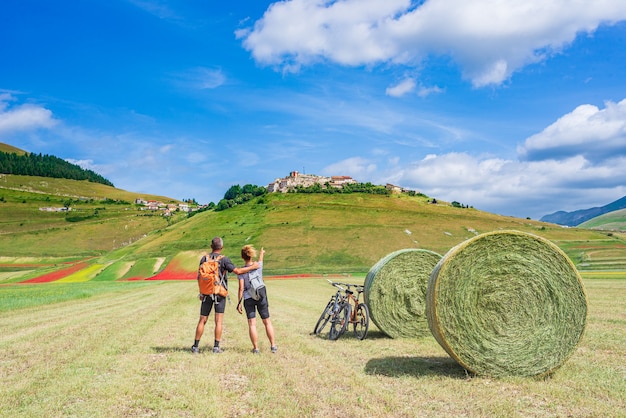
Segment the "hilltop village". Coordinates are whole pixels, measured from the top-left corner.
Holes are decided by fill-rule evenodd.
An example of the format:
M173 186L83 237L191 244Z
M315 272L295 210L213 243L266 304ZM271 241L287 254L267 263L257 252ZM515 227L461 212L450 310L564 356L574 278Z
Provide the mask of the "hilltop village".
M357 181L348 176L334 176L328 177L309 174L303 174L296 171L291 171L287 177L274 179L274 181L267 186L267 193L280 192L285 193L298 186L305 187L309 187L316 184L325 185L327 184L332 187L341 188L346 184L356 184Z
M328 177L309 174L303 174L296 171L292 171L285 177L276 179L267 185L267 193L280 192L285 193L299 186L304 187L309 187L318 184L324 186L328 185L328 186L340 189L349 184L357 184L358 182L349 176L334 176ZM413 191L408 189L388 183L384 186L393 193L405 193Z

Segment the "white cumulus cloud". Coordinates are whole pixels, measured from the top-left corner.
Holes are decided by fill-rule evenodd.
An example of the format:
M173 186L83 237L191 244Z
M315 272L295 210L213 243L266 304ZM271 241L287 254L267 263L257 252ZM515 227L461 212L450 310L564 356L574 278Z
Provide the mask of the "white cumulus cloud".
M58 121L54 119L51 111L41 106L30 104L25 104L11 107L9 103L15 99L9 94L4 93L0 95L0 134L11 132L31 130L41 128L50 128L56 125Z
M589 104L579 106L570 113L563 116L539 133L528 138L522 146L518 147L518 152L522 158L531 160L553 158L561 158L574 155L581 155L592 160L602 159L619 155L626 156L626 98L618 103L606 102L604 110Z
M586 1L554 0L499 1L495 0L433 0L416 2L408 0L288 0L273 3L253 26L235 32L256 61L265 65L277 66L286 71L296 71L303 65L319 62L329 61L349 66L388 64L417 66L429 55L449 56L459 64L465 77L477 87L500 84L525 65L542 61L551 54L560 52L579 35L595 31L600 24L612 24L626 19L626 3L622 0L601 0L590 3Z
M607 204L626 194L626 185L623 181L626 176L626 157L622 156L594 163L581 156L575 156L559 160L523 161L476 156L465 153L449 153L425 158L394 172L393 183L420 190L430 196L441 200L458 202L491 212L523 217L530 216L537 219L558 209L572 210L585 208L589 201L597 201L599 205ZM562 196L558 201L554 201L554 196Z

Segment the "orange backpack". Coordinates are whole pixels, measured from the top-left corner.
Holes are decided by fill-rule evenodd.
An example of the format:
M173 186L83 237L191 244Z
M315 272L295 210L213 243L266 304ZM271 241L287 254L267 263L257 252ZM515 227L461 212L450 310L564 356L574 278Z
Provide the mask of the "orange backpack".
M227 290L219 267L220 265L220 260L225 256L219 255L214 258L207 255L204 262L199 266L198 278L199 290L202 295L214 295L227 296Z

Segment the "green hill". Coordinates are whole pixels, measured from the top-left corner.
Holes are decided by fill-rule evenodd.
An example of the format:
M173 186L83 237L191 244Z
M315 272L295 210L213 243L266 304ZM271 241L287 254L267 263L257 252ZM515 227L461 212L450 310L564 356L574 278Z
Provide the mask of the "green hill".
M575 262L584 262L588 268L594 268L594 257L602 258L603 252L617 250L622 258L622 268L626 267L626 243L624 235L614 234L608 237L606 233L582 229L566 228L531 220L500 216L473 209L454 207L446 203L430 204L427 197L410 197L406 195L381 196L366 194L338 195L310 194L270 194L251 202L220 212L206 212L150 236L130 246L134 257L169 256L179 251L206 249L212 237L218 235L224 237L227 255L239 262L238 250L247 242L266 247L267 270L276 273L334 273L367 272L379 259L396 250L406 248L423 248L443 254L455 245L480 233L504 229L514 229L544 236L563 248ZM593 258L585 250L593 246Z
M580 228L585 228L601 230L618 231L626 231L626 209L621 209L604 214L589 220L579 225Z
M459 208L445 202L431 204L428 197L399 194L387 196L357 193L349 194L269 194L223 211L206 211L190 217L184 212L168 218L143 211L135 204L124 200L138 197L168 200L163 197L147 196L86 182L3 175L0 179L0 250L0 281L13 282L35 277L44 271L60 269L60 261L87 260L89 267L68 277L66 281L144 279L160 274L156 278L187 278L215 235L225 239L225 253L236 263L240 262L239 248L249 243L266 249L266 273L271 274L364 274L381 258L397 249L422 248L444 254L455 245L478 234L495 230L519 230L543 236L560 246L581 270L626 269L626 234L577 228L567 228L532 220L501 216L469 208ZM41 205L58 206L71 198L73 211L69 213L48 213L38 210ZM19 267L24 270L35 269L18 277L7 273Z
M5 175L0 175L0 256L9 257L68 257L99 256L143 237L147 234L185 218L187 214L175 213L169 218L162 216L163 212L147 211L141 206L134 203L137 198L175 204L180 202L167 197L134 193L97 183L44 177Z

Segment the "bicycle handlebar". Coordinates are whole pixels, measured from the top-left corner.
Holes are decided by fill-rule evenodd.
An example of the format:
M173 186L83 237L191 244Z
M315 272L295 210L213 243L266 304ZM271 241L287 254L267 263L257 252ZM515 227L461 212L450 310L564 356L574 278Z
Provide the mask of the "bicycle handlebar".
M338 282L334 282L329 279L326 280L332 285L344 291L348 290L352 287L356 288L357 291L362 292L364 291L364 285L356 284L342 283Z
M341 290L345 291L346 289L343 287L342 286L343 284L342 283L334 282L328 279L327 280L331 285L340 289Z

